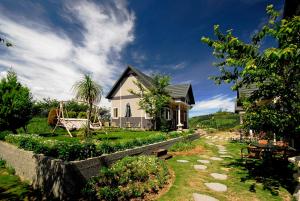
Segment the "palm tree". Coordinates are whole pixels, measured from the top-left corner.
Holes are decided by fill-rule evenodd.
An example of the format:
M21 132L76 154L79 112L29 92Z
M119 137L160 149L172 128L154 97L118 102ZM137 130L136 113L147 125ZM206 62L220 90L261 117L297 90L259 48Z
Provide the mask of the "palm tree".
M73 88L76 94L76 99L87 102L89 107L87 118L87 134L91 133L90 132L91 112L92 112L93 104L98 103L101 101L102 94L103 90L101 85L97 84L96 82L92 80L92 76L88 74L85 74L82 78L82 79L76 82L73 86Z

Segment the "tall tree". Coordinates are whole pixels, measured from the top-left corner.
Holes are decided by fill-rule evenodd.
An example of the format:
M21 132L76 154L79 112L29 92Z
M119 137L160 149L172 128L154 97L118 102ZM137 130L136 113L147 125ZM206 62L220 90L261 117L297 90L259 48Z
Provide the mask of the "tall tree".
M217 39L215 40L206 37L202 37L202 41L214 49L213 54L220 62L214 64L220 69L221 75L211 78L219 84L223 82L234 82L233 89L235 90L243 86L255 85L257 89L253 92L249 98L244 98L243 105L246 112L244 124L246 128L268 131L282 135L288 135L299 134L300 110L300 16L294 16L287 19L278 19L280 13L273 9L273 5L267 6L268 21L252 38L252 42L247 43L240 40L232 34L232 30L229 30L225 33L221 33L218 25L215 25L214 32ZM266 37L273 38L276 47L263 47L262 43Z
M87 134L90 134L90 130L91 114L93 108L93 104L98 103L102 100L101 99L103 91L102 86L93 81L91 75L85 74L82 79L76 82L73 87L75 91L76 95L76 99L87 102L89 107L87 114Z
M164 107L168 105L171 99L169 93L166 89L166 87L170 85L170 77L157 74L153 76L153 81L152 85L148 88L147 88L140 82L135 82L135 84L138 88L138 91L129 90L130 93L139 97L140 97L139 105L141 109L143 109L152 119L152 124L154 129L157 129L157 123L159 120L160 116L160 112L163 108Z
M31 118L32 110L32 97L28 88L23 86L18 82L16 73L12 71L9 71L6 77L0 81L0 130L10 130L14 133L17 133L17 129L22 126L26 132L26 126Z

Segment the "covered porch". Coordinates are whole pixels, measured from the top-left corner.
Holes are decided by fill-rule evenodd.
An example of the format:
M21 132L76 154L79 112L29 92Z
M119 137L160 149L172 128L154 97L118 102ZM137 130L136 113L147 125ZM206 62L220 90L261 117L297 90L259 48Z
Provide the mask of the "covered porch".
M173 128L179 130L186 129L189 127L188 122L189 115L189 111L192 107L188 104L187 103L180 100L176 100L171 103L170 108L172 111Z

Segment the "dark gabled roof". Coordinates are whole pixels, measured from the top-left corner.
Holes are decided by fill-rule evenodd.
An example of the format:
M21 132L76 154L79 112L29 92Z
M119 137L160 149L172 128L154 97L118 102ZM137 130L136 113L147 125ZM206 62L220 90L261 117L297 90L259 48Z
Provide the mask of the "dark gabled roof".
M127 74L131 71L137 75L137 79L143 84L147 87L151 87L153 84L153 79L149 76L143 73L137 69L131 66L128 66L117 81L109 92L106 97L107 99L111 99L114 92L116 90L120 83ZM167 89L169 92L171 97L175 99L185 98L188 94L189 100L189 104L195 104L192 88L193 87L189 84L179 84L177 85L171 85L167 87Z
M167 87L167 89L169 92L171 97L175 99L185 97L188 95L189 95L189 104L195 104L194 96L193 95L192 88L191 84L179 84L175 85L171 85Z
M238 96L237 98L245 97L246 98L250 97L254 91L258 89L256 85L254 84L252 84L248 86L242 86L242 87L238 89Z
M115 90L116 90L120 83L123 79L128 73L130 70L136 74L137 74L139 81L143 83L146 87L150 87L152 84L152 78L143 73L135 68L131 66L128 66L124 71L120 77L117 81L113 86L107 95L106 98L109 99L111 98Z

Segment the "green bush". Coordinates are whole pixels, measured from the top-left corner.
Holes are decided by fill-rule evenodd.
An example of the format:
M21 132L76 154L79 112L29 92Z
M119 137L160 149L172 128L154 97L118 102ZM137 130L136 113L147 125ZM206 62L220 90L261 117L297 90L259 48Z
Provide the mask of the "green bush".
M10 135L5 136L6 141L12 144L14 144L20 148L31 151L38 154L42 154L56 158L68 161L77 160L82 160L90 157L99 156L103 153L99 150L96 150L96 145L92 143L88 142L81 142L83 143L72 141L64 141L48 140L44 140L44 138L37 135L26 135L22 134L18 135Z
M132 157L126 157L118 161L109 168L105 167L101 168L98 176L90 179L84 191L85 195L89 197L96 197L100 200L128 200L136 198L142 198L148 193L156 193L160 189L167 183L169 176L169 172L167 167L165 163L155 157L151 156L136 156Z
M128 140L121 142L113 142L106 140L101 143L97 146L97 150L102 153L107 153L105 154L112 153L118 151L123 151L121 150L129 149L140 146L154 143L163 141L167 139L166 135L162 134L157 134L153 135L148 136L150 137L142 138L137 138Z
M17 133L17 128L22 128L26 129L26 126L32 117L32 108L33 104L32 100L32 96L29 89L25 87L18 81L16 73L9 71L6 77L2 78L0 81L0 131L9 130L13 132L13 133Z
M107 154L132 148L150 144L160 142L166 140L171 137L165 134L159 133L158 134L154 134L144 138L138 138L116 142L106 140L96 144L92 142L86 141L81 142L68 140L69 141L49 140L45 140L47 139L38 135L30 134L19 134L17 135L9 134L5 136L5 141L15 145L22 149L32 151L37 154L42 154L56 158L68 161L77 160L82 160L91 157L100 156L103 154Z
M83 118L86 119L87 117L87 116L86 112L79 112L77 117L79 118Z
M195 144L188 140L185 140L178 142L173 145L169 148L169 151L177 152L178 151L187 151L195 148L196 147Z
M78 116L77 112L73 111L68 111L68 113L67 113L69 118L76 118Z

